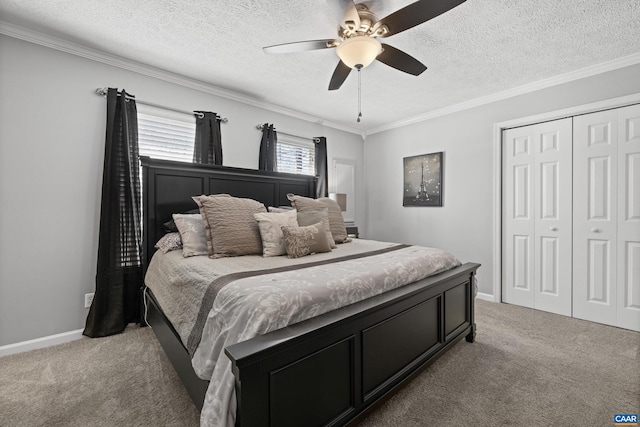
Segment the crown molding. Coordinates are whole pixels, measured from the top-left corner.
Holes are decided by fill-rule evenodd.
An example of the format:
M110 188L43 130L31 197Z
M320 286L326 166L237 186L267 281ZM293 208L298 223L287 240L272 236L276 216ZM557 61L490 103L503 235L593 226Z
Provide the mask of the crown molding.
M264 109L298 119L362 136L363 141L369 135L421 122L446 115L547 88L640 63L640 53L637 53L556 76L457 104L449 106L394 122L368 130L359 129L323 119L315 116L235 92L194 79L104 52L76 43L55 37L0 20L0 33L12 37L137 73L227 99Z
M263 101L256 98L244 95L210 84L161 69L104 52L73 42L52 36L0 20L0 33L15 38L57 50L157 79L227 99L264 109L298 119L343 131L360 135L364 140L365 134L362 130L324 119L279 105Z
M630 55L563 74L534 82L496 93L439 109L426 113L398 121L367 131L366 135L369 135L417 123L461 111L517 96L533 92L610 71L638 64L640 63L640 52Z

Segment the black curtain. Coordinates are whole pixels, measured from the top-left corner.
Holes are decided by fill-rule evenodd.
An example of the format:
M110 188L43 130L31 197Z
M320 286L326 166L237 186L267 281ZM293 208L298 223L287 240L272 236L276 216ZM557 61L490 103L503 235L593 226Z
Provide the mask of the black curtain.
M277 135L273 124L265 123L262 127L262 136L259 155L259 170L276 171L276 153Z
M220 121L216 113L200 111L194 112L196 119L196 128L194 149L193 162L196 163L222 165L222 151L221 136Z
M136 101L123 90L119 94L117 90L109 87L107 97L107 119L98 253L95 295L86 322L83 334L92 337L102 337L122 332L128 323L139 321L139 291L143 283L141 252L140 172L138 154L138 136Z
M318 137L319 141L315 144L315 163L316 175L318 178L316 192L316 198L324 197L328 197L328 176L327 153L326 137Z

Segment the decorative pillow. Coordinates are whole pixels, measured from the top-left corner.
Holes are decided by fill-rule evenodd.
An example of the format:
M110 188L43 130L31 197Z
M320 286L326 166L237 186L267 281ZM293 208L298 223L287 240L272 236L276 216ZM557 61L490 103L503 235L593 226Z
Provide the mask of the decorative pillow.
M204 223L201 214L173 214L172 216L180 235L182 241L183 255L185 257L204 255L208 254Z
M234 256L256 254L262 254L262 246L258 224L253 214L266 212L264 205L257 201L250 199L216 195L193 197L200 209L204 223L209 257L216 258L227 256Z
M268 212L275 213L289 212L290 211L294 209L293 207L289 206L283 206L277 207L269 206L268 208Z
M335 243L345 243L351 241L348 238L341 210L337 202L328 198L313 199L301 196L289 194L287 196L291 202L293 207L297 209L298 212L302 212L312 210L318 210L324 207L328 209L329 222L332 235Z
M299 226L306 226L314 224L320 222L323 224L323 228L327 234L327 237L331 248L336 248L336 246L331 232L327 208L323 208L319 210L306 211L297 213L297 220Z
M281 229L282 226L298 226L297 215L296 210L292 209L287 211L278 213L274 212L266 213L255 213L254 218L258 221L258 225L262 242L262 253L264 257L286 255L286 250L284 244L283 233Z
M171 220L164 223L163 224L163 228L166 233L177 232L178 232L178 230L173 219L171 219ZM181 212L181 214L198 214L200 213L198 208L190 210L189 211Z
M164 254L170 251L179 249L183 247L181 238L180 233L176 231L177 232L171 232L166 234L156 243L155 248L160 249Z
M330 252L331 250L322 222L311 225L302 227L297 227L283 226L282 228L286 252L289 258L297 258L315 253Z

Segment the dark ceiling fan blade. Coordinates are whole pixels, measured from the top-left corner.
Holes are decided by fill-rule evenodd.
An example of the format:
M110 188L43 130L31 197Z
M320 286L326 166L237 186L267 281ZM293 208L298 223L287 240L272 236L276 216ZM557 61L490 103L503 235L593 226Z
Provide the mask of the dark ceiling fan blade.
M313 50L332 48L336 47L340 42L340 40L334 39L328 39L324 40L314 40L295 42L275 45L263 47L263 51L267 53L295 53Z
M376 58L379 61L387 65L396 69L415 76L419 75L427 69L427 67L415 58L400 50L386 44L382 44L383 50Z
M336 14L335 18L343 28L354 30L354 31L360 27L360 18L354 2L353 0L327 0L328 5L332 8L336 10Z
M452 9L465 2L467 0L420 0L394 12L386 17L379 20L374 29L384 26L388 27L388 32L380 35L382 37L386 37L394 35L423 23L444 13Z
M339 89L348 76L352 69L346 65L340 60L331 78L329 86L329 90L335 90Z

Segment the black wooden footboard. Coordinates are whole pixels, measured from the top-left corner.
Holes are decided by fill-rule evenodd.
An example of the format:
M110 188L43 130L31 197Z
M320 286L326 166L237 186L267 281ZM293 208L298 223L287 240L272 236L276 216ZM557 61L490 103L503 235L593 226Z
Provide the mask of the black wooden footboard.
M238 407L236 424L242 427L265 426L337 426L352 422L462 338L472 343L475 335L474 312L474 274L480 264L468 263L457 268L344 308L228 347L225 352L232 361L236 384Z

